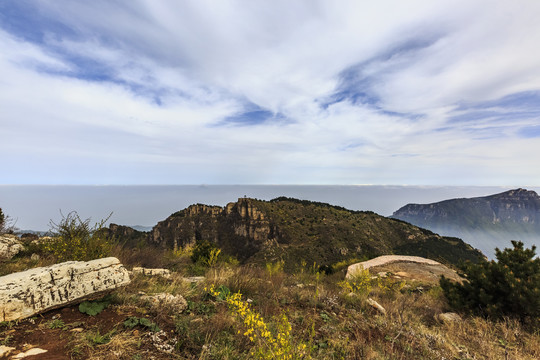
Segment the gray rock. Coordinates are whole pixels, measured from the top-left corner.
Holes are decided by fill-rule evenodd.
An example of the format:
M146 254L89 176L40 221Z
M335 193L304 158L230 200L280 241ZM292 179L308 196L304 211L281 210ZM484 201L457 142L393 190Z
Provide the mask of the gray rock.
M133 274L142 274L148 276L161 276L165 278L170 278L171 274L170 270L161 268L157 268L153 269L151 268L135 267L131 270Z
M368 305L369 305L375 309L380 313L383 315L386 315L386 310L377 302L371 298L368 298L366 301Z
M186 300L180 295L174 295L167 293L160 293L158 294L141 296L141 300L149 302L153 308L158 310L165 309L169 310L174 313L181 313L186 309L188 305Z
M5 260L9 260L18 253L23 250L23 246L19 238L15 235L8 234L0 235L0 261Z
M448 324L462 321L462 320L461 316L456 313L452 312L448 312L446 313L441 313L434 316L437 321L446 324Z
M27 318L36 314L88 299L97 298L119 287L129 284L130 280L127 271L117 258L111 257L85 262L70 261L46 267L36 268L0 277L0 304L4 304L0 316L0 321L9 321Z

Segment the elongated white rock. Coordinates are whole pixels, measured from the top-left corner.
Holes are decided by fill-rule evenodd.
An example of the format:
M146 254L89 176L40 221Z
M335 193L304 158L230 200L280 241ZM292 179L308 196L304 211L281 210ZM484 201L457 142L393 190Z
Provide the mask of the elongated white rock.
M0 321L8 321L26 318L42 312L61 307L87 299L97 298L119 287L129 284L130 280L127 271L117 258L110 257L86 262L71 261L44 267L36 268L0 277Z
M393 255L385 255L363 262L354 264L349 266L347 271L346 278L349 278L353 276L357 273L362 270L366 270L372 267L380 266L392 263L399 262L409 262L422 264L435 265L441 265L439 262L421 257L415 256Z

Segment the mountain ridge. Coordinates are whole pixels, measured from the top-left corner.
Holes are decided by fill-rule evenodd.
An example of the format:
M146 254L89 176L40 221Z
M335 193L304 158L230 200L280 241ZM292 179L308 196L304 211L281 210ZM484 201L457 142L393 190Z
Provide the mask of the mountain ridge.
M241 262L263 263L267 261L285 260L285 266L291 268L302 262L328 267L336 263L354 258L364 259L387 254L416 255L426 257L449 264L455 264L461 260L479 261L483 257L481 253L459 239L440 236L432 232L396 219L387 218L370 211L354 211L330 204L280 197L269 201L247 198L239 198L237 202L232 202L223 207L200 204L195 204L174 213L166 219L158 223L149 234L148 240L151 244L161 247L175 249L195 244L197 241L206 240L215 244L228 254L236 256Z
M395 211L392 216L393 217L433 231L442 234L459 237L488 254L493 254L494 247L510 246L509 240L521 240L531 244L540 234L540 196L534 191L519 188L491 195L479 197L450 199L428 204L408 204Z

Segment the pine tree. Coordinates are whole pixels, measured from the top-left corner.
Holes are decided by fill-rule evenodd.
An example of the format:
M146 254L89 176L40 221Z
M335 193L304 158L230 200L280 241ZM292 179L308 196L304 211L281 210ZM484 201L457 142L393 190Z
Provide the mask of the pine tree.
M525 248L522 242L512 241L513 249L507 248L503 250L496 249L496 260L488 261L477 264L466 264L462 266L460 275L467 279L461 284L452 282L444 277L439 281L450 305L457 309L494 318L499 318L505 316L516 317L523 321L537 321L540 317L540 259L535 258L536 250L535 245L530 249Z

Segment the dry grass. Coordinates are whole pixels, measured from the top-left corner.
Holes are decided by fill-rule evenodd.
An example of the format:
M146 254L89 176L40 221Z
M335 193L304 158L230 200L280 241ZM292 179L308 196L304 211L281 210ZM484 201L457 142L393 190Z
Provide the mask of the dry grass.
M433 316L450 310L439 288L411 282L401 290L399 286L373 287L370 293L348 294L337 283L343 280L343 273L328 275L318 274L307 268L294 274L250 266L233 267L223 264L207 270L205 282L191 283L184 280L190 265L186 257L150 249L138 252L137 256L119 251L116 255L133 265L140 265L139 256L161 256L161 262L149 264L158 267L168 264L176 264L179 271L169 278L134 276L131 284L115 295L118 314L145 316L158 325L176 345L172 354L163 353L156 349L148 329L127 329L119 323L109 341L104 344L92 344L87 338L96 329L87 329L65 349L73 358L112 359L249 359L249 353L254 345L241 332L242 326L229 311L226 304L208 295L204 288L212 284L225 286L233 292L241 292L243 301L249 301L253 310L260 314L271 330L275 327L281 314L286 314L292 326L292 337L294 342L310 344L310 358L318 359L540 359L540 335L527 330L518 322L511 319L495 322L476 317L466 317L462 321L450 324L443 324L436 321ZM184 296L190 305L183 314L172 313L169 309L150 309L140 298L139 292L150 294L163 292ZM36 261L21 259L3 264L1 271L46 265L47 259ZM386 315L380 314L365 303L368 296L380 303L387 311Z

